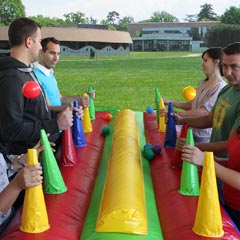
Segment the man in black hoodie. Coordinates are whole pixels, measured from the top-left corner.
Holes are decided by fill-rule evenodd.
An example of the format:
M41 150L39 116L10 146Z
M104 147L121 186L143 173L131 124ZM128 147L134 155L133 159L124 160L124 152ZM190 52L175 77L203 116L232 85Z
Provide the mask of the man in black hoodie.
M22 90L23 85L28 81L34 81L38 83L36 76L34 75L31 63L35 61L41 48L41 27L37 23L30 19L26 18L16 18L11 24L8 31L9 41L11 47L10 56L6 56L0 57L0 107L1 111L0 118L0 151L4 154L19 154L26 153L27 149L33 147L37 143L40 138L40 130L43 129L52 137L51 141L55 141L59 136L59 131L64 130L72 126L72 110L68 108L61 112L50 111L47 105L44 93L41 88L41 93L37 98L31 99L24 97Z

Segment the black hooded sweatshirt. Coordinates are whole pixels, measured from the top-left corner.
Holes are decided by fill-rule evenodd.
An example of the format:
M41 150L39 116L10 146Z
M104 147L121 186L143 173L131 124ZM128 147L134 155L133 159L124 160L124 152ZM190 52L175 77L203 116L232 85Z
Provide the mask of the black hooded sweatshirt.
M59 130L56 118L58 112L50 111L47 106L43 89L37 98L30 99L23 96L22 89L24 83L31 80L37 81L35 76L31 67L27 66L23 63L14 58L7 56L2 56L0 59L0 151L4 154L17 154L26 153L28 148L34 147L40 138L40 130L45 129L46 133L54 134L58 134Z

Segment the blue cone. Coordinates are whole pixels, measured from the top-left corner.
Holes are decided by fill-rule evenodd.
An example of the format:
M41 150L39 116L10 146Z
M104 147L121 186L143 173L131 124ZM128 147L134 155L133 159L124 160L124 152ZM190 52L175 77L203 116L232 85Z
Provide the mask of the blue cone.
M173 114L173 107L171 101L168 105L168 122L166 128L164 143L164 147L169 148L174 148L176 144L177 135L176 130L176 125L174 116L171 115L172 112Z
M77 116L76 112L73 112L73 129L72 127L73 136L74 146L77 147L82 147L87 145L86 142L84 132L82 125L82 120ZM74 105L72 105L76 108L79 108L78 102L76 101L74 101Z

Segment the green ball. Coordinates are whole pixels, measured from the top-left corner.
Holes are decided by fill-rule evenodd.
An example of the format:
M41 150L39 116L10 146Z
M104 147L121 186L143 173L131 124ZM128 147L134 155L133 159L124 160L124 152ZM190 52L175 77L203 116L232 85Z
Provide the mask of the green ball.
M110 129L109 126L104 126L102 129L102 134L104 135L108 135L110 133Z
M147 148L145 149L144 149L143 153L144 157L148 160L152 160L156 155L152 149L148 148Z
M152 144L148 143L147 142L144 146L144 150L148 148L152 149L153 148Z

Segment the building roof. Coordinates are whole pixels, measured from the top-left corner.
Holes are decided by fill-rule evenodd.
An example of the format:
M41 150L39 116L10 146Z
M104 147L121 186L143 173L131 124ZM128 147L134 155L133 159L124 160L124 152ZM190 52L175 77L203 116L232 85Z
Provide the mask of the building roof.
M129 32L119 31L110 30L98 29L88 29L84 28L68 27L42 27L42 38L49 37L54 37L58 39L60 41L83 42L99 42L120 43L124 43L131 44L132 42L131 36L130 36ZM5 27L0 27L0 41L8 41L8 27L4 26Z
M203 22L175 22L159 23L161 22L155 23L157 22L151 23L135 23L129 24L129 26L128 30L131 36L132 37L136 37L137 30L138 31L142 31L143 27L144 29L149 28L168 28L172 27L177 28L194 28L205 27L209 27L207 28L213 27L219 24L219 22L217 21L205 21Z

